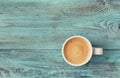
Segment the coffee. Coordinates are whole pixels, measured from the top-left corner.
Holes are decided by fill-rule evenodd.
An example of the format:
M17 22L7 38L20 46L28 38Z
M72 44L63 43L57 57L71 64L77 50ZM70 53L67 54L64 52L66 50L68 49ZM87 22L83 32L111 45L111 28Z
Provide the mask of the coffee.
M91 52L90 51L91 49L88 43L85 39L77 37L73 37L75 38L72 38L66 42L66 43L63 49L64 51L64 55L67 61L68 61L72 64L81 64L85 62L90 56L89 56Z

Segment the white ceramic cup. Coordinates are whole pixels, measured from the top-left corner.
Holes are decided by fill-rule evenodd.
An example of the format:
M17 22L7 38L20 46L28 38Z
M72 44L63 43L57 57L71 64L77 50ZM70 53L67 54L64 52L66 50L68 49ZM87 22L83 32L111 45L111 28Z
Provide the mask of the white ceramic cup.
M62 50L62 54L63 58L69 65L76 66L80 66L84 65L89 62L93 54L94 55L102 55L103 53L103 48L93 48L90 41L86 38L82 36L72 36L65 40L64 44L63 42ZM73 64L69 62L66 58L64 54L64 49L65 45L70 39L75 38L77 37L77 38L81 38L85 40L88 44L90 48L90 52L89 57L87 60L80 64Z

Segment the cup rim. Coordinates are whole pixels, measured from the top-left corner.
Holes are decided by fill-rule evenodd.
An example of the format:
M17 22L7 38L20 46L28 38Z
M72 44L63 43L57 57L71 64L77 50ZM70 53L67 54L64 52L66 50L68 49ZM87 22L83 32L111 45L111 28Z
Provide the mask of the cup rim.
M62 54L63 58L69 65L76 66L82 66L89 62L92 56L93 53L92 50L93 52L91 43L86 37L80 36L72 36L68 38L64 41L64 42L62 46ZM81 38L82 38L87 41L88 45L89 43L90 51L90 55L88 59L84 62L80 64L73 64L68 61L64 55L64 50L65 44L71 39L76 37Z

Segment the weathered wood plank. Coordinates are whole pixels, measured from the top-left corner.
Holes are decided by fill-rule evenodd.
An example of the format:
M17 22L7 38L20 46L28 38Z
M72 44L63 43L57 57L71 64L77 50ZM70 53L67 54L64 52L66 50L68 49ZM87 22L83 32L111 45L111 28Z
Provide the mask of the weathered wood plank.
M71 31L64 30L66 31L62 30L52 30L54 31L50 30L45 30L47 31L36 29L11 29L11 31L8 27L8 29L0 29L1 30L0 33L1 37L0 35L0 48L3 49L12 49L10 48L15 49L61 49L61 47L63 43L65 40L66 39L71 36L76 35L82 35L86 37L91 41L93 45L98 47L102 47L106 49L119 49L120 47L120 38L119 33L108 33L110 34L101 31L89 29L82 29L74 31L70 30Z
M120 1L118 0L8 0L1 0L0 3L0 78L116 78L120 77L119 72L120 74L120 53L119 55L120 50L113 50L116 49L120 49L120 35L119 37L120 31ZM86 37L91 41L94 46L102 47L106 49L103 56L93 56L91 60L87 65L80 67L72 67L65 63L61 55L61 46L65 39L73 35L82 35Z
M1 77L22 78L50 78L59 78L63 77L77 78L111 78L114 74L114 78L116 78L120 76L119 74L120 70L120 53L119 55L120 50L105 50L103 56L93 56L91 60L87 65L80 67L74 67L67 64L65 62L62 57L61 52L61 50L31 50L23 49L25 50L14 49L2 50L1 48L0 53L0 75Z
M119 37L120 31L120 16L119 12L120 8L120 1L116 0L115 1L107 0L105 2L101 0L84 0L86 1L81 0L59 1L48 1L50 0L41 1L35 0L37 1L29 0L22 1L20 0L14 1L16 0L8 0L10 1L2 0L4 1L0 1L0 36L1 34L0 41L0 48L3 49L60 49L64 40L70 36L75 35L82 35L88 38L92 42L94 46L102 47L106 49L120 49L120 35Z

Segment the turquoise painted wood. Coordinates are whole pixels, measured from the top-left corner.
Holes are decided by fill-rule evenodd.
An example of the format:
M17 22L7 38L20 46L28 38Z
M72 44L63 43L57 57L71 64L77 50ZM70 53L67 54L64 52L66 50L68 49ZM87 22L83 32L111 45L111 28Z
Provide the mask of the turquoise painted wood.
M0 0L0 78L119 78L120 76L120 20L120 1L118 0ZM93 56L91 60L87 65L80 67L74 67L69 65L65 63L61 55L61 47L63 43L68 37L72 36L75 35L82 35L88 38L91 42L94 47L103 47L104 49L104 55L102 56Z
M71 77L69 78L116 78L120 77L120 57L119 50L105 50L103 56L96 56L92 57L92 59L89 63L84 66L80 67L74 67L67 64L66 64L61 56L61 50L25 50L14 50L9 49L5 50L0 50L0 72L1 72L0 76L4 78L10 77L11 78L59 78L63 77L67 78Z
M60 49L62 44L66 38L67 38L72 35L81 35L85 36L96 46L100 46L106 49L119 49L120 45L120 35L119 37L120 31L120 22L119 24L120 18L120 11L119 7L120 7L119 3L120 3L118 0L114 1L109 0L105 0L106 2L101 1L103 0L68 0L63 1L59 0L56 1L52 0L43 0L45 1L39 0L34 0L36 1L31 0L27 0L23 1L19 0L8 0L10 1L5 0L1 0L0 3L0 44L1 42L0 48L3 49Z

